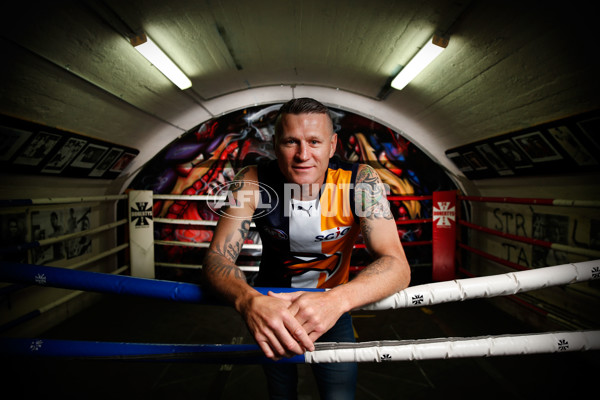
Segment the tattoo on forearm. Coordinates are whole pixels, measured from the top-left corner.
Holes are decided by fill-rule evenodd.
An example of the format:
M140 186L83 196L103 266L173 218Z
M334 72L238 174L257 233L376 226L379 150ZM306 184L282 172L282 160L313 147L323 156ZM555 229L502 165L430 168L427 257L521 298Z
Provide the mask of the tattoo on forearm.
M208 272L219 275L223 277L228 277L233 273L235 278L245 280L245 274L234 264L238 257L242 249L243 244L248 234L250 226L250 220L243 220L237 230L227 236L222 246L217 243L213 249L209 249L205 258L204 265ZM223 261L218 257L225 257L229 263ZM235 237L239 232L239 238Z
M240 279L245 281L245 276L243 272L236 266L227 262L222 262L221 257L228 258L219 251L209 250L205 258L204 264L205 272L216 275L221 277L226 278L233 274L234 279Z
M223 254L225 256L233 262L235 262L240 253L242 249L243 244L246 238L249 231L250 224L250 220L243 220L240 226L237 230L241 236L238 238L234 238L235 232L228 235L225 240L224 247L225 248L220 250Z
M242 242L246 239L246 238L249 232L250 226L250 220L243 220L241 224L240 228L238 228L238 233L239 231L241 236Z
M366 167L361 169L357 177L356 194L356 202L359 209L359 215L370 219L380 218L389 219L393 218L390 208L389 203L386 198L385 189L376 172L371 167Z

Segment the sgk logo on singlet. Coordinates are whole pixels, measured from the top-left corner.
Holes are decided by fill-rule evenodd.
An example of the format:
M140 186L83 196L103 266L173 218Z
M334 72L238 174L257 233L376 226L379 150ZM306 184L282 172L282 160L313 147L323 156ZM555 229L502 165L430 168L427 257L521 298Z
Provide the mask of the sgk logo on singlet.
M317 242L329 241L336 240L346 235L350 230L352 226L344 226L342 227L338 227L334 228L321 232L322 234L315 237L314 241Z

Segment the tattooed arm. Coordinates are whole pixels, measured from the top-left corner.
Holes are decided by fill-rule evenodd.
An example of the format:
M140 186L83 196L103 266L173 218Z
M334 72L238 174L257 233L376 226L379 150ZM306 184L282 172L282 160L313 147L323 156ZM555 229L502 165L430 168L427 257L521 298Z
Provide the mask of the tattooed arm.
M360 287L360 296L354 296L353 300L354 304L350 305L351 309L377 301L401 290L407 287L410 282L410 268L398 235L397 227L388 202L384 185L376 171L368 165L361 165L358 172L356 186L356 200L362 235L367 248L375 260L351 281Z
M402 247L394 220L386 196L385 189L376 171L368 165L360 165L355 188L355 197L362 234L366 245L375 260L348 283L334 288L324 293L304 292L271 295L292 301L291 311L309 335L310 339L315 340L329 329L343 313L377 301L389 296L407 287L410 281L410 268Z
M257 175L255 167L247 167L240 171L234 180L236 184L231 186L230 195L239 202L238 206L227 208L227 214L220 217L211 242L203 262L203 281L214 291L235 307L245 320L256 341L267 357L276 359L291 353L302 354L307 350L314 350L313 344L304 330L288 309L291 302L284 300L262 295L247 283L243 272L235 264L250 227L250 222L256 206L253 193L257 188Z

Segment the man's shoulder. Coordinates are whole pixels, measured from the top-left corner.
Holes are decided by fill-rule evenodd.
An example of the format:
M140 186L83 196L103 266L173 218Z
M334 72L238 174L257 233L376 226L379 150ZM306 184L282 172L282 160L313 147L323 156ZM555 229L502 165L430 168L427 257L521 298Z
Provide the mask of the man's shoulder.
M375 177L379 177L377 170L372 166L370 164L364 163L359 163L357 169L357 182L369 181L373 179Z
M233 181L243 182L248 181L257 181L258 179L257 166L255 165L246 165L237 171L233 179Z

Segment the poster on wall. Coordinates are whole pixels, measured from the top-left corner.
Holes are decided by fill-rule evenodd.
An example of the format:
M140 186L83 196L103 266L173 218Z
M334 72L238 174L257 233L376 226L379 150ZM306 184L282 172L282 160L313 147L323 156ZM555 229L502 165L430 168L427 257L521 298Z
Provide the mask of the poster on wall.
M40 131L29 144L17 157L13 162L16 164L32 166L36 166L48 155L61 139L61 135Z
M123 149L117 148L112 148L102 159L97 165L90 173L89 176L94 177L98 177L103 175L115 162L119 156L123 153Z
M46 239L60 236L65 234L64 223L64 210L50 211L31 211L31 229L33 241L40 241ZM38 265L43 265L50 262L66 258L63 241L49 245L36 247L31 250L32 254L32 263Z
M14 128L4 126L0 126L0 161L8 161L16 152L27 140L32 134L32 132Z
M563 158L553 146L548 141L539 131L529 133L513 137L513 140L530 159L535 162L542 162L560 160Z
M89 215L91 211L91 207L73 207L69 208L31 212L31 229L33 240L38 241L51 238L59 237L68 234L88 230L90 227L90 222ZM92 242L89 236L83 236L76 238L70 239L55 243L46 246L42 246L32 249L32 263L39 265L64 259L77 257L91 252Z
M26 213L12 213L10 214L0 214L0 239L1 243L0 247L5 248L14 248L27 242ZM8 252L0 253L0 260L10 262L27 263L27 251L12 251Z
M532 238L541 240L556 244L568 244L569 232L569 217L564 215L544 214L534 213L532 216ZM533 246L532 253L532 266L535 268L565 264L569 262L567 254L561 251L540 246Z
M57 174L63 171L64 169L73 159L81 150L85 145L88 142L85 140L74 138L69 138L66 143L62 146L58 152L54 154L48 163L44 167L41 172Z
M108 149L108 147L95 144L88 144L84 151L71 163L71 166L79 168L90 169L94 167Z
M68 209L68 214L65 226L66 226L66 233L72 233L84 231L90 229L90 219L91 207L74 207ZM90 236L83 236L65 241L66 254L68 259L91 253L92 249L92 241Z

